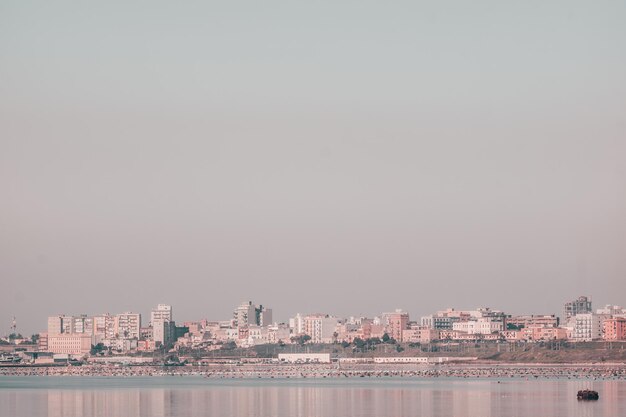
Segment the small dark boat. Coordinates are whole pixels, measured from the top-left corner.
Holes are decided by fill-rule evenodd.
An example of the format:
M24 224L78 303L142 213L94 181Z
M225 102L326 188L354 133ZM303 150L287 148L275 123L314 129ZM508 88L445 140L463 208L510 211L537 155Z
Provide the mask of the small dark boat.
M580 400L597 400L599 399L599 395L597 391L589 390L579 390L577 394L577 399Z

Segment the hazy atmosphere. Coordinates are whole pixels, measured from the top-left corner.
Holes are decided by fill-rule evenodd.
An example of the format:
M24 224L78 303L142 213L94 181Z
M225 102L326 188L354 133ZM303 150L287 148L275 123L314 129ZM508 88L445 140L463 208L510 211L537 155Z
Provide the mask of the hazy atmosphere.
M488 306L512 313L561 313L562 303L580 295L592 295L595 308L607 303L626 305L626 4L621 2L554 1L320 2L64 2L0 1L0 334L8 333L13 314L23 335L45 330L47 315L135 311L145 314L159 302L173 305L175 321L228 318L243 299L271 307L280 322L300 311L371 316L400 307L414 319L438 309Z

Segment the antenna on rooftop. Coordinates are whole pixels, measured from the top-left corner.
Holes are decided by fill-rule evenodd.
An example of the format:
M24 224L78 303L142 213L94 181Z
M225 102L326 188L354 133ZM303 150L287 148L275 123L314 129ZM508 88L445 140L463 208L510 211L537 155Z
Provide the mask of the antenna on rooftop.
M13 316L11 328L11 333L16 333L17 326L16 325L16 318L17 317Z

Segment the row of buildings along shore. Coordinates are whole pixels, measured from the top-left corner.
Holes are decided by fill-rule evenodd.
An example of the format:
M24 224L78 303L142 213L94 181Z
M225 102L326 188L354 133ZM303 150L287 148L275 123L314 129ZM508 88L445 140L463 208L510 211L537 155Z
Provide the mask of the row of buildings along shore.
M562 316L550 315L509 315L502 311L485 308L470 310L458 310L450 308L413 320L402 310L384 313L372 318L360 317L339 318L329 314L297 314L286 323L279 323L273 320L272 309L246 301L235 308L231 319L222 321L201 320L184 322L179 326L174 319L174 311L171 305L159 304L151 311L149 323L143 325L141 314L132 312L93 315L57 315L48 317L47 331L38 335L36 351L40 353L61 354L77 356L97 356L149 352L178 351L188 349L208 351L250 347L268 344L328 344L335 343L361 345L367 340L377 339L382 342L411 345L436 343L472 341L501 341L518 342L563 341L585 342L600 340L613 341L626 340L626 309L619 306L609 305L594 311L590 297L582 296L565 304ZM17 345L21 340L12 340Z

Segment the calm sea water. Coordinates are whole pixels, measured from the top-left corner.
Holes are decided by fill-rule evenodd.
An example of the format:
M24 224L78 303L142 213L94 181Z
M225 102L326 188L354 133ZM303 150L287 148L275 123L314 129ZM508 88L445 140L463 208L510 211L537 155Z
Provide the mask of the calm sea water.
M459 379L419 379L399 378L395 379L321 380L214 380L197 377L141 377L119 378L95 377L0 377L0 417L53 417L138 416L155 417L178 416L257 416L314 417L369 416L376 417L443 416L466 417L491 416L495 417L588 416L626 416L626 381L556 380L523 380ZM576 391L589 387L600 392L601 398L598 402L580 402L576 400Z

